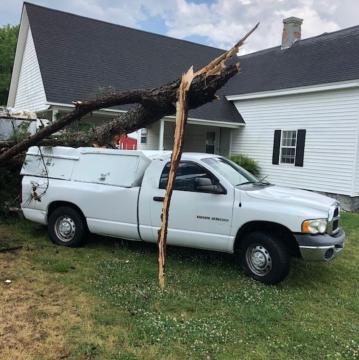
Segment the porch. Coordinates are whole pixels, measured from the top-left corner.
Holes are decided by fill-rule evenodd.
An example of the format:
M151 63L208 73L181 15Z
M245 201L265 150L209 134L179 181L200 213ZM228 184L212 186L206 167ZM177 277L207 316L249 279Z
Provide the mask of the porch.
M196 152L211 153L226 156L230 155L231 133L232 129L237 129L243 124L217 121L211 121L188 119L185 137L184 151L189 152ZM147 128L141 130L141 134L138 148L142 150L171 150L173 146L175 127L175 119L167 117Z
M229 156L231 152L231 143L232 131L242 127L245 123L221 121L205 120L192 118L188 118L185 139L184 151L189 152L197 152L218 154L225 156ZM138 140L137 145L137 149L142 150L172 150L175 130L175 116L168 116L146 128L139 130L137 136ZM124 112L123 110L107 109L103 109L94 112L83 117L80 121L76 121L71 127L75 130L86 131L93 126L97 126L112 119L117 115ZM50 104L49 108L43 112L42 117L49 119L51 121L55 121L60 117L72 110L73 106L67 106L63 104Z

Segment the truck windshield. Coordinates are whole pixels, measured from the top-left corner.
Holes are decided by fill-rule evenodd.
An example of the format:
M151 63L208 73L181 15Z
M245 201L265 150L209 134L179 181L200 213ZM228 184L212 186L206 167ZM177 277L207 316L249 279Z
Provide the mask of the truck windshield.
M251 183L258 183L259 181L255 176L250 173L233 162L224 158L217 157L213 158L205 158L201 160L219 173L224 177L234 186Z

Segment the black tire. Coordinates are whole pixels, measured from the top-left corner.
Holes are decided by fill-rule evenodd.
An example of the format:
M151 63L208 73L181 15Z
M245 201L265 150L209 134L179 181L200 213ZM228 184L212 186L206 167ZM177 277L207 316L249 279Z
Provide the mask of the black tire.
M287 249L277 236L269 233L259 232L251 232L242 239L239 249L239 258L240 264L246 274L256 280L266 284L276 284L280 282L288 275L290 267L290 257Z
M50 238L54 243L62 246L73 247L77 247L83 244L84 241L88 232L87 227L85 220L80 212L74 208L65 206L62 206L57 208L50 214L48 222L48 233Z

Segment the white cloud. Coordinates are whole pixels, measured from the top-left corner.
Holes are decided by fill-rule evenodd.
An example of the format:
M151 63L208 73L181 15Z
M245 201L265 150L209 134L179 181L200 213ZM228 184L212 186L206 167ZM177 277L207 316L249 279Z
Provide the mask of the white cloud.
M300 18L304 19L302 27L302 38L318 35L324 32L329 32L337 30L341 27L334 21L323 18L320 15L315 9L306 5L302 7L297 7L289 10L283 11L278 11L275 13L283 18L291 16L294 14L300 14Z
M294 16L303 18L302 38L318 35L324 32L330 32L346 26L359 24L359 20L352 15L350 21L346 22L343 13L358 13L354 9L359 10L359 3L355 0L346 0L334 3L328 0L217 0L213 3L192 3L187 0L177 0L175 10L168 15L165 21L168 28L168 35L181 38L189 38L193 36L205 37L210 45L226 48L230 46L248 31L256 22L260 21L260 28L248 40L243 52L248 52L279 45L281 40L282 26L282 21L285 17ZM337 14L342 12L343 16L339 20Z
M212 1L204 0L143 0L62 0L61 2L52 0L30 0L35 3L94 18L137 28L144 22L154 20L164 24L159 31L167 28L166 35L179 38L200 40L210 45L223 48L228 48L247 32L250 28L260 21L260 27L248 40L242 52L248 52L279 45L281 40L283 18L290 16L303 17L302 34L303 38L359 24L357 15L359 11L359 0L343 0L339 1L323 0L216 0ZM22 5L22 0L0 0L0 24L19 22ZM155 25L150 31L156 31Z
M220 47L228 47L229 44L233 44L238 38L239 34L243 34L245 27L242 23L232 18L232 14L231 9L232 5L236 5L237 1L231 0L227 1L221 0L217 3L210 5L204 4L191 3L184 0L176 0L176 11L171 13L165 21L168 28L168 36L183 38L193 36L200 36L208 39L209 44Z
M31 0L32 3L93 18L119 24L136 27L139 22L144 20L150 16L159 16L163 17L166 9L170 6L170 1L144 0L64 0L60 1L42 0ZM0 5L1 9L0 16L0 25L10 23L14 24L19 21L23 2L22 0L0 0Z

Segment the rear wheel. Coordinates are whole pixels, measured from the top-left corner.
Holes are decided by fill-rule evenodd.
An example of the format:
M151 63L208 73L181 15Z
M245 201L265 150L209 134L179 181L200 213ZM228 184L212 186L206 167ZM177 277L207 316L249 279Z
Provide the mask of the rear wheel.
M55 243L59 245L71 247L76 247L81 245L84 241L87 234L87 228L85 222L81 213L77 210L71 207L62 206L56 209L50 214L48 224L48 231L50 239Z
M290 266L290 258L287 250L284 244L272 234L260 232L254 232L245 236L240 245L239 252L239 257L240 263L245 273L254 279L266 284L275 284L280 282L288 275Z

